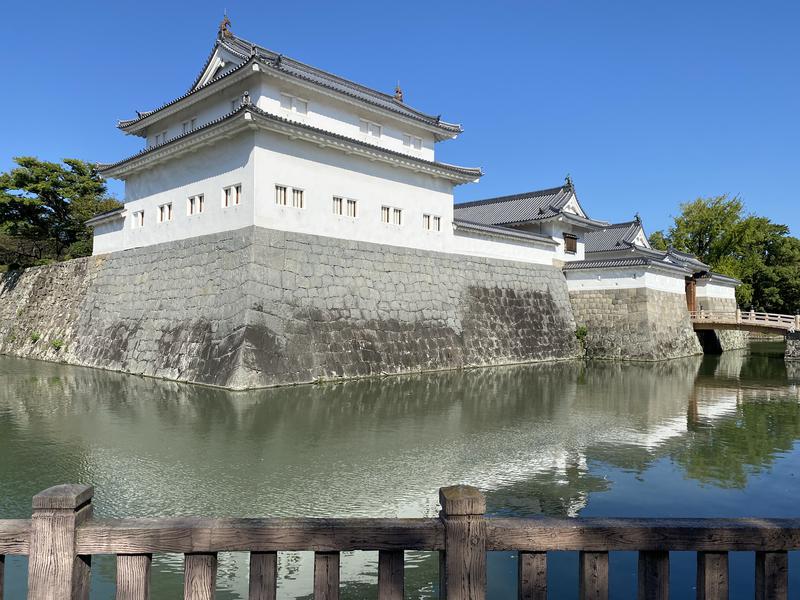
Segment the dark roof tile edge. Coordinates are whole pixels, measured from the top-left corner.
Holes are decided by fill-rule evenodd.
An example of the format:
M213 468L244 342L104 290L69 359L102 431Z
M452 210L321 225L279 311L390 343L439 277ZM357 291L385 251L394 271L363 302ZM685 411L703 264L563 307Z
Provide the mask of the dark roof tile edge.
M103 171L115 168L178 141L208 129L242 112L248 111L260 117L287 124L316 133L324 135L373 150L379 151L388 155L409 160L416 163L441 169L466 176L473 176L478 178L484 175L482 169L478 168L463 167L441 162L427 160L371 144L343 135L271 114L258 108L254 104L240 106L236 109L218 118L195 129L169 139L157 145L148 147L135 154L114 163L97 165Z
M501 226L488 225L459 219L453 219L453 223L456 228L460 228L477 231L480 231L517 239L523 239L557 246L558 242L547 236L530 232L524 232Z
M268 64L257 59L266 58L258 54L249 57L245 56L221 42L215 44L207 60L203 70L195 82L199 81L218 45L223 45L227 49L236 54L243 57L243 62L231 70L210 80L198 88L194 86L187 92L153 110L140 112L138 118L125 120L119 120L117 127L123 130L147 118L152 115L170 107L190 96L222 80L255 61L262 65L280 71L280 67L273 64ZM287 75L298 78L342 94L405 117L418 120L426 124L451 133L463 133L463 127L459 124L445 122L438 118L416 110L404 104L400 105L403 110L394 109L342 91L315 81L310 78L286 71L282 71ZM340 80L345 84L363 89L366 93L379 94L388 98L392 98L378 91L356 83L298 61L284 57L298 64L321 73L328 77L332 77ZM275 54L272 51L259 47L260 49Z

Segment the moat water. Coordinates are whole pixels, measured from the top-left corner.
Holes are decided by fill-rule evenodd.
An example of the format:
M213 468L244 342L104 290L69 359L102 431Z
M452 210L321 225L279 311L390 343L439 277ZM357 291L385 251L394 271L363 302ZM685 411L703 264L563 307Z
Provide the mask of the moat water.
M435 516L438 487L465 482L485 490L491 515L668 516L800 516L800 364L794 371L782 361L783 344L759 344L744 351L660 363L568 362L237 393L88 369L0 357L0 518L28 518L33 494L59 482L84 482L96 485L95 514L101 517L188 515L229 516ZM355 552L342 557L343 598L375 598L377 553ZM310 553L280 554L279 593L280 598L310 598L313 567ZM432 598L437 596L437 559L427 553L406 553L406 598ZM247 598L247 554L220 554L218 599ZM577 554L553 553L550 557L550 598L577 598ZM516 564L513 553L492 553L489 558L489 598L515 598ZM155 556L153 578L153 598L181 597L181 556ZM635 598L636 553L618 553L611 556L611 597ZM694 554L672 553L672 598L694 598ZM753 554L733 553L731 557L732 598L753 598ZM92 598L113 596L114 560L99 556L93 561ZM6 563L7 598L24 598L26 560L15 556ZM800 556L790 553L791 595L800 598Z

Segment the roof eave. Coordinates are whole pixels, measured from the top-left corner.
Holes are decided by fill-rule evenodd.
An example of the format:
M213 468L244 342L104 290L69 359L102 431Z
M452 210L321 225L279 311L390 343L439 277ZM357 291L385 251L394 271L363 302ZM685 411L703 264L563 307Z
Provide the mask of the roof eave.
M172 139L165 143L113 164L100 166L100 174L105 177L123 178L145 166L182 154L185 150L214 141L219 133L232 134L244 129L259 127L326 147L337 149L373 160L379 160L401 167L449 180L456 185L477 181L483 174L480 169L463 167L424 160L386 149L279 117L263 111L251 105L242 107L212 123Z
M558 242L546 236L542 236L527 234L522 234L513 230L503 231L502 227L476 223L458 219L454 219L453 224L455 230L461 229L476 232L488 236L527 242L531 244L536 244L553 246L557 246Z

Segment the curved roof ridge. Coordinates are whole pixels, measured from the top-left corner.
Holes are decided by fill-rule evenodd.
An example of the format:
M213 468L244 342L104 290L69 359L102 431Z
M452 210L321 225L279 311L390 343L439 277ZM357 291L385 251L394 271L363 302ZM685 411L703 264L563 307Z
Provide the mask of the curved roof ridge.
M451 123L447 123L441 120L438 115L432 115L416 109L402 102L400 102L392 95L359 83L347 78L314 66L299 60L276 52L265 47L251 42L234 34L233 38L237 41L247 45L249 47L255 47L257 52L261 52L269 54L271 58L281 57L281 62L286 61L302 67L307 70L321 76L335 80L342 84L354 87L366 93L376 95L387 101L393 102L404 109L417 114L421 117L434 121L438 121L445 125L456 125Z

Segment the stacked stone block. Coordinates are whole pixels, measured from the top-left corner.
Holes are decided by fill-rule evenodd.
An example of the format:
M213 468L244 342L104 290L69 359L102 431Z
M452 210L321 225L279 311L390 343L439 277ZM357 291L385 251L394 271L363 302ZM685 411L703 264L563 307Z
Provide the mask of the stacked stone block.
M693 329L683 295L643 288L572 291L570 295L577 325L587 327L586 356L597 358L653 361L700 354L702 350Z
M4 275L0 283L0 353L17 355L239 389L328 379L569 358L580 354L566 282L556 268L474 257L458 256L255 228L239 230L41 267Z
M748 333L744 331L734 330L708 330L703 332L705 339L701 341L707 352L713 353L746 348L749 340ZM735 313L737 306L735 299L713 298L702 298L699 302L699 308L710 312L725 313Z

